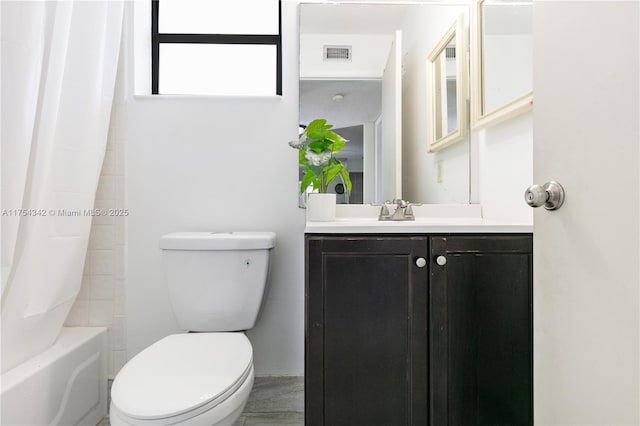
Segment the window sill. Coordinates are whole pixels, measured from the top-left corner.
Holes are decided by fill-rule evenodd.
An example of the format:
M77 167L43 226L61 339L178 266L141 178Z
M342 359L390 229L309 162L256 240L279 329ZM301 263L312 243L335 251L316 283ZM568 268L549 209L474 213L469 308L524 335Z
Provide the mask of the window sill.
M161 94L157 95L145 94L133 94L133 100L190 100L205 101L209 100L213 101L218 100L278 100L282 99L283 95L171 95Z

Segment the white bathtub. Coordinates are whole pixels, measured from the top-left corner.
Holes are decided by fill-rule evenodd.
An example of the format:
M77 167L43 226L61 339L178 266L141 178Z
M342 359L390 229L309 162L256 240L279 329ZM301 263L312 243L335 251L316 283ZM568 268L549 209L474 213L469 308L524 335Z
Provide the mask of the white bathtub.
M100 327L70 327L63 328L57 341L51 348L22 364L3 374L1 378L0 410L0 422L1 426L82 425L96 425L107 413L107 329Z

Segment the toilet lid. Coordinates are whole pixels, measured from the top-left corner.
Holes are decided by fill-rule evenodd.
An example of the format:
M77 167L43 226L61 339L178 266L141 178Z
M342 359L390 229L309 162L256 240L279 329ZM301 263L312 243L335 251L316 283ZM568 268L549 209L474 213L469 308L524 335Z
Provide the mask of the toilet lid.
M123 413L130 417L142 419L155 419L174 416L193 410L205 404L215 405L215 399L222 401L227 397L226 391L245 379L252 365L252 348L246 336L241 333L190 333L170 335L157 342L141 352L128 362L117 375L112 386L111 395L113 404Z

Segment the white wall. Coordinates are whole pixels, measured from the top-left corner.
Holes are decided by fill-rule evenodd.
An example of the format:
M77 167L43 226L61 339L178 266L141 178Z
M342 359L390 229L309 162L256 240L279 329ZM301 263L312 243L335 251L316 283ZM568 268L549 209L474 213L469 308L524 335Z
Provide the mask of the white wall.
M524 192L533 183L533 112L529 111L521 115L499 124L471 133L472 160L472 183L477 186L478 202L482 205L483 217L488 219L533 224L533 209L527 205L524 199Z
M386 61L393 38L393 34L373 35L345 34L300 34L300 78L323 78L334 79L367 78L378 79L382 78ZM323 50L325 45L352 46L352 60L348 61L323 60Z
M403 62L404 73L403 82L403 197L408 200L426 203L467 203L469 199L469 144L468 137L444 150L431 154L427 153L427 127L430 120L427 116L427 58L433 49L460 14L464 12L468 17L468 6L429 5L419 8L412 9L412 13L405 19L402 26L404 55ZM438 163L440 163L440 179L438 179Z
M297 152L289 147L286 142L297 137L298 107L298 54L297 3L284 1L282 5L283 57L283 96L259 98L210 97L206 98L172 97L131 97L128 102L129 113L128 182L129 202L128 267L126 308L127 320L127 352L130 357L165 335L179 331L171 310L163 275L158 239L163 234L175 231L200 230L263 230L276 232L277 237L270 288L262 315L256 328L248 333L254 349L254 362L257 375L299 375L303 373L304 315L303 235L305 211L297 208Z

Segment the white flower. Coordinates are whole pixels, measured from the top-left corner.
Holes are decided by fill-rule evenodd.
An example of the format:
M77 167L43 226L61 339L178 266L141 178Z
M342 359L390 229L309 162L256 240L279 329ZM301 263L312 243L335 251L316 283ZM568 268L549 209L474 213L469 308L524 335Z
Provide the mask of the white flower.
M314 166L325 166L328 162L331 157L331 151L325 151L320 153L316 153L310 150L306 150L305 155L306 160L310 162Z

